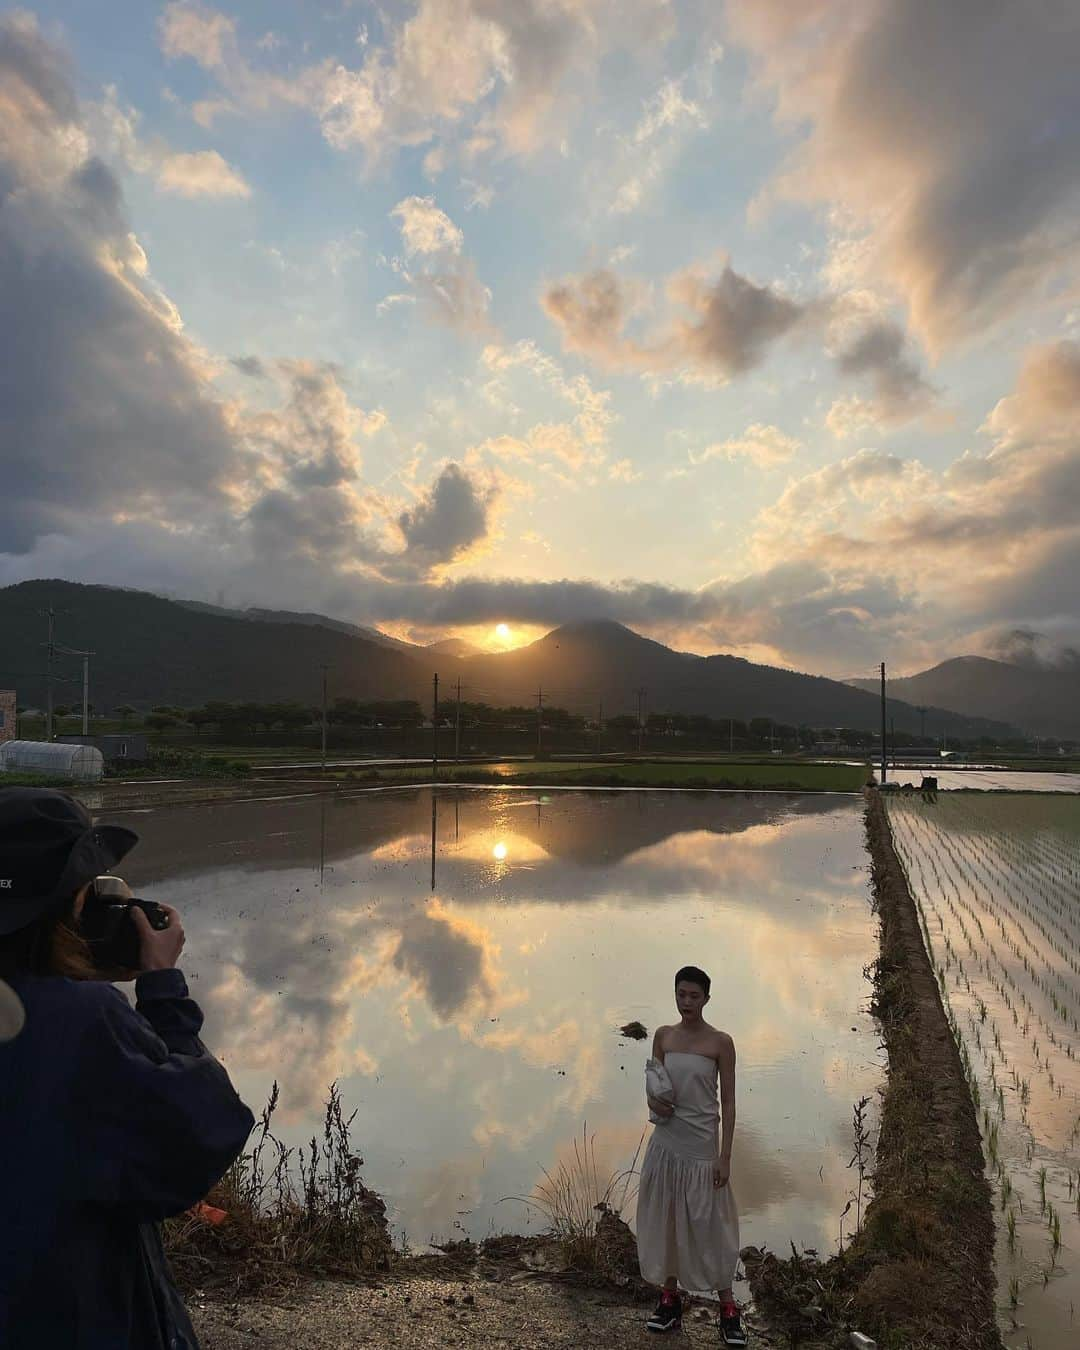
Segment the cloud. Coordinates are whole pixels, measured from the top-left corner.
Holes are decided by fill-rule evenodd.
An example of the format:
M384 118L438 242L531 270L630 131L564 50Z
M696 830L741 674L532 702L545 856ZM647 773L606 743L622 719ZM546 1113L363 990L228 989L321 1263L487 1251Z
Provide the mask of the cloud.
M1080 556L1080 346L1064 341L1034 347L1026 354L1014 392L999 401L985 423L988 449L966 452L941 471L918 460L867 449L790 482L775 503L758 516L751 554L763 568L800 559L841 580L865 576L868 551L873 553L875 574L912 598L924 640L946 643L954 655L959 631L977 635L982 628L1040 628L1050 624L1060 645L1074 645L1080 624L1074 600L1063 583Z
M265 364L260 358L253 356L239 356L231 358L231 364L241 373L251 378L264 378L268 373Z
M484 390L487 400L495 407L516 417L520 409L507 398L507 382L513 379L528 380L567 405L574 412L569 421L538 423L517 436L505 433L487 438L475 448L501 459L523 459L554 470L567 488L589 481L580 472L599 468L607 456L610 429L617 418L611 407L611 393L595 389L583 374L570 378L557 361L539 350L535 343L524 339L511 346L487 345L482 354L482 363L493 375ZM570 478L559 469L575 471Z
M405 541L407 563L425 572L459 558L487 537L489 526L489 515L497 491L492 484L483 485L459 465L452 462L446 466L430 489L423 494L415 504L401 513L398 524Z
M798 143L767 193L824 201L853 222L839 242L862 241L861 266L893 287L908 308L914 329L934 352L977 333L1049 288L1076 257L1080 141L1074 95L1080 36L1068 0L1050 0L1037 6L958 0L944 7L933 0L817 0L794 7L783 0L728 0L730 35L751 52L757 83L773 100L776 120Z
M1062 645L1050 635L1029 629L1013 628L997 631L987 635L982 648L983 654L1007 663L1032 669L1074 672L1080 671L1080 650L1076 646Z
M618 186L612 193L608 209L613 214L623 214L638 209L650 188L654 186L681 148L683 140L689 133L705 128L708 122L700 102L685 95L686 76L666 79L653 95L643 102L641 117L629 135L621 138L615 165Z
M340 151L361 150L370 162L403 147L430 145L437 156L443 148L433 142L468 127L465 142L522 155L562 139L578 101L577 90L590 87L597 62L605 52L634 42L650 28L659 38L667 31L667 0L419 0L410 16L396 23L385 21L386 41L376 45L365 30L361 64L353 67L331 57L286 75L254 65L241 51L232 19L200 4L174 0L166 9L159 28L162 51L170 59L192 58L219 81L231 103L261 110L278 101L307 108L317 117L325 140Z
M408 255L438 253L442 252L461 253L464 240L462 232L436 204L433 197L413 196L400 201L389 214L399 221L405 250Z
M868 400L857 396L838 400L829 413L828 426L841 436L868 425L903 423L924 413L935 403L937 392L924 377L905 331L882 312L880 303L865 292L846 292L797 301L773 285L755 283L726 264L717 278L695 265L672 274L664 284L669 309L648 339L635 338L626 332L633 319L648 308L650 294L644 285L623 279L606 267L548 285L541 295L541 305L559 329L564 350L578 352L605 369L637 372L652 377L671 373L684 383L722 384L764 363L773 347L798 330L818 332L833 355L839 375L865 382L874 397Z
M414 299L430 318L453 329L491 339L495 331L489 317L491 291L479 281L473 261L462 255L464 234L435 203L434 198L413 196L398 203L390 213L399 223L406 254L410 258L420 254L425 260L419 270L411 270L396 259L392 265L411 291L386 296L375 308L382 315L392 307Z
M724 458L732 462L744 457L760 469L769 469L787 462L802 448L802 443L796 438L787 435L774 426L756 423L746 428L742 436L709 445L699 453L690 453L690 461L695 464L700 464L716 458Z
M417 299L430 317L450 328L484 338L491 338L496 332L488 314L493 293L477 277L474 262L463 258L456 266L423 271L407 276L414 288Z
M48 557L69 572L79 554L101 568L143 575L146 565L182 585L214 569L257 578L272 591L285 569L347 575L361 569L378 578L382 567L416 578L457 557L483 536L497 490L451 465L408 513L404 550L395 523L401 505L379 498L362 479L361 443L385 427L385 413L357 405L337 367L308 360L236 357L231 368L265 383L262 407L224 400L214 384L220 366L186 337L176 308L154 283L147 258L129 227L121 187L109 168L92 156L64 57L26 18L0 20L0 93L6 113L0 133L0 301L21 322L1 335L0 390L7 425L0 441L0 471L9 486L0 500L3 571L17 575Z
M217 151L206 150L197 152L167 154L163 159L157 172L157 183L163 191L185 197L235 197L246 198L251 195L251 188L239 172L229 165Z
M650 373L678 372L690 380L725 381L763 362L771 345L790 332L803 316L806 308L767 285L759 286L726 265L714 281L695 268L675 274L666 285L669 301L689 312L689 316L673 313L653 339L643 342L625 335L625 327L643 302L642 289L626 285L611 270L601 269L548 286L542 296L543 309L559 328L564 349L586 355L605 368Z
M935 391L922 375L905 333L897 324L887 320L875 320L853 335L836 355L837 370L842 374L864 378L871 388L874 396L873 404L864 411L876 420L889 423L906 421L926 410L936 397Z
M160 20L160 39L162 52L169 58L190 57L207 69L218 69L224 65L226 49L235 41L235 21L223 14L187 0L172 0L165 7Z
M0 305L20 322L1 333L0 394L5 410L5 433L0 442L0 459L7 488L0 499L0 535L8 552L25 553L45 533L63 533L89 513L182 514L222 502L234 445L227 408L206 393L203 357L181 332L175 310L149 279L146 257L126 222L121 188L108 167L91 156L65 60L28 19L18 16L0 21L0 89L5 112L0 143Z
M139 116L134 108L121 106L115 86L107 86L101 104L91 112L100 140L111 158L128 171L153 175L161 191L185 197L251 197L251 188L241 174L215 150L176 152L159 137L142 140L138 133Z

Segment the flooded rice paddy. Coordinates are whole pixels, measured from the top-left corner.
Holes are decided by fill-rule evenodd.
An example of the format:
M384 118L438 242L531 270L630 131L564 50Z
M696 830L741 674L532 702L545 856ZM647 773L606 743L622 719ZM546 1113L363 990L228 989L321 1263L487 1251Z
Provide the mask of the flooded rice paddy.
M327 1086L337 1080L365 1161L365 1179L385 1197L397 1232L411 1243L537 1228L541 1216L518 1201L570 1152L586 1121L601 1169L628 1168L647 1122L642 1071L650 1043L622 1040L617 1027L638 1019L650 1030L674 1019L672 976L685 962L703 966L714 978L710 1020L733 1033L739 1054L738 1117L733 1169L744 1243L835 1249L838 1221L855 1179L850 1169L852 1105L882 1082L882 1057L862 969L876 956L860 798L651 792L609 794L409 789L390 793L164 808L122 816L143 838L124 866L139 894L178 906L189 937L183 965L206 1015L205 1039L225 1060L245 1099L258 1110L275 1079L281 1084L279 1131L292 1144L319 1132Z
M1061 1350L1080 1342L1080 1076L1080 799L1069 797L940 795L933 802L914 795L889 798L888 812L898 850L923 918L924 930L973 1088L995 1200L999 1318L1006 1346Z
M1046 793L1080 793L1080 774L1063 771L1036 771L993 768L940 767L933 765L927 767L895 766L889 765L887 779L890 783L919 787L925 775L935 777L940 791L969 790ZM874 782L880 782L880 771L874 771Z

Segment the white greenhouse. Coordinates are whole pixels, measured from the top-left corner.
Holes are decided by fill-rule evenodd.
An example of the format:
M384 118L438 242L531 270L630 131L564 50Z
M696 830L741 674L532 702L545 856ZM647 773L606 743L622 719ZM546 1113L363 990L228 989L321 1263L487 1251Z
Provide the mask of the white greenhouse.
M0 772L30 772L79 781L96 781L102 779L104 767L103 754L96 747L84 745L18 740L0 743Z

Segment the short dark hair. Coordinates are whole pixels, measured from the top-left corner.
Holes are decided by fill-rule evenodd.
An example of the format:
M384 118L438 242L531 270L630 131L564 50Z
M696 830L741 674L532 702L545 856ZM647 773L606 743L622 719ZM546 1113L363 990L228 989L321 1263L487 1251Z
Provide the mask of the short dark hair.
M685 966L676 973L674 982L676 987L683 981L699 985L708 996L710 992L711 984L710 977L700 968L693 966Z

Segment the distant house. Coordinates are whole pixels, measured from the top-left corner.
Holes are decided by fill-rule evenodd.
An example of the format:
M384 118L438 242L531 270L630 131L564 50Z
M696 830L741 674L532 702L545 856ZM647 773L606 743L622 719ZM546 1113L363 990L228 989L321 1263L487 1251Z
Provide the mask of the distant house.
M96 748L101 752L105 763L144 763L148 760L147 738L144 732L125 734L121 733L92 736L70 735L59 736L55 738L58 743L88 745Z
M15 739L17 722L16 713L16 692L11 690L0 690L0 743Z

